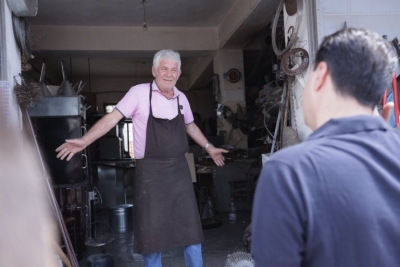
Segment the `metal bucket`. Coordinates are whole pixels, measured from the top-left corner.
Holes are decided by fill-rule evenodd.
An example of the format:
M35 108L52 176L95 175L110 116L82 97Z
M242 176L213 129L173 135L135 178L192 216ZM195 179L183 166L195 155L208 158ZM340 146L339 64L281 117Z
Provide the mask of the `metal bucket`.
M132 215L133 205L131 204L124 204L113 207L109 207L109 221L110 225L114 232L121 233L131 230L132 230L132 221L133 213Z

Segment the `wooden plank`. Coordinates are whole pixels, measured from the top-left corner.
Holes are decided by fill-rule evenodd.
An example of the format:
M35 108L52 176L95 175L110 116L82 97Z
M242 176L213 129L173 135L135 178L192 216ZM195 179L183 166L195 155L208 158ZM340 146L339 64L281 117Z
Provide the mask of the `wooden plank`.
M188 162L189 167L191 175L192 181L194 183L196 183L197 182L196 177L196 173L195 166L194 157L193 153L186 153L186 155L185 155Z

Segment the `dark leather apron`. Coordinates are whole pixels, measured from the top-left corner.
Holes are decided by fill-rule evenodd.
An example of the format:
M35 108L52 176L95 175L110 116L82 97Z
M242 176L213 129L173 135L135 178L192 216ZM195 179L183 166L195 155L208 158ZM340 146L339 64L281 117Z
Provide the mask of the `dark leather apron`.
M177 247L201 243L204 239L189 168L185 157L188 147L184 118L179 108L179 97L177 101L178 115L170 120L153 117L151 101L152 95L152 84L150 84L150 112L147 125L146 143L144 159L137 160L133 187L134 201L133 213L134 251L141 254L148 254L162 251Z

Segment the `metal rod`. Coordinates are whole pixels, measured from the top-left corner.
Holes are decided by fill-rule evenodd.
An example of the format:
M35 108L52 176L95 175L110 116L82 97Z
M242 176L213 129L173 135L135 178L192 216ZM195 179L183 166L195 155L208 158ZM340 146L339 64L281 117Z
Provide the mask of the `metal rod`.
M72 82L72 57L70 57L70 82Z
M277 123L275 129L273 141L270 155L271 157L273 153L274 153L276 141L280 125L280 121L282 114L282 107L281 107L278 114ZM279 103L283 104L285 100L286 93L287 87L286 83L284 83L284 88L282 93L281 102Z
M282 145L283 139L282 141L283 135L283 131L284 129L287 125L287 121L289 110L288 111L290 95L290 90L287 90L285 97L285 103L283 107L280 108L283 109L283 114L281 122L280 137L280 147L282 147Z
M65 61L61 60L61 66L63 78L63 82L64 81L67 79L66 76L64 68L64 62Z
M88 69L89 83L89 94L91 91L91 72L90 63L90 59L88 56Z

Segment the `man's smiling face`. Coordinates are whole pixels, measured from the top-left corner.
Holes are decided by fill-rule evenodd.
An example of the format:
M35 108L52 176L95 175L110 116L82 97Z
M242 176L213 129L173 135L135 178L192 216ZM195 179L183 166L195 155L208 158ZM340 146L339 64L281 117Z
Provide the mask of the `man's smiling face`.
M156 83L159 89L163 91L172 90L180 76L181 72L181 70L179 70L179 63L175 61L173 61L166 59L161 59L160 62L157 67L153 66L152 69L152 73L155 78Z

